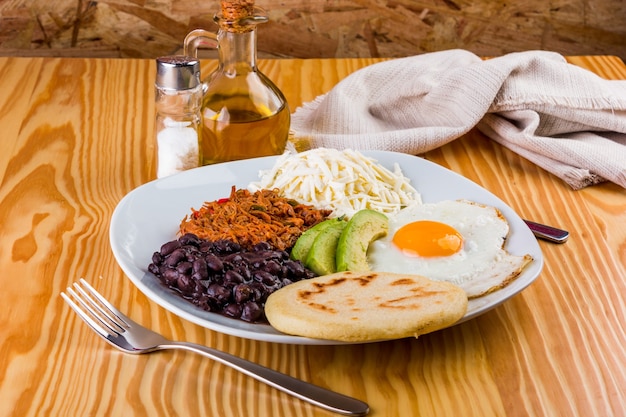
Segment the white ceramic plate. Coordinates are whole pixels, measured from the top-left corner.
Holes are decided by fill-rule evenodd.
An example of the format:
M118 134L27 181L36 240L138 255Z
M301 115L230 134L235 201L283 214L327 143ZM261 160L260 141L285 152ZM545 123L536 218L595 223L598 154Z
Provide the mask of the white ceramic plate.
M147 271L152 255L162 244L175 239L180 222L193 208L198 209L203 203L228 196L233 185L239 188L246 188L250 182L258 180L259 171L273 166L277 157L266 157L249 160L232 162L202 167L150 182L137 188L123 198L113 213L110 229L110 241L114 255L125 274L149 298L164 308L189 321L216 331L240 337L271 342L298 344L341 344L337 342L306 338L280 333L268 325L252 324L201 310L161 284L157 278ZM497 207L509 221L511 230L506 246L509 252L516 255L530 254L534 260L519 277L505 288L483 297L469 302L468 310L461 322L475 317L495 307L524 289L537 278L543 267L543 256L535 237L520 217L501 200L488 191L460 175L424 159L406 154L381 151L362 152L390 169L396 161L421 195L424 202L435 202L448 199L466 199Z

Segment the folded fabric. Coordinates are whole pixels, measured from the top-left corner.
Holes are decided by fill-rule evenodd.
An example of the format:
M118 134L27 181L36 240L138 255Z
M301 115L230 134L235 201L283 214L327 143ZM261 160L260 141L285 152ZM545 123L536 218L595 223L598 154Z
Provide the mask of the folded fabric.
M356 71L336 85L330 92L297 109L292 118L292 130L296 138L306 138L313 147L321 147L386 150L419 154L441 146L461 136L475 127L494 140L566 181L575 190L607 179L626 188L626 81L606 80L589 71L567 63L563 56L553 52L537 51L514 53L486 61L465 50L450 50L381 62Z

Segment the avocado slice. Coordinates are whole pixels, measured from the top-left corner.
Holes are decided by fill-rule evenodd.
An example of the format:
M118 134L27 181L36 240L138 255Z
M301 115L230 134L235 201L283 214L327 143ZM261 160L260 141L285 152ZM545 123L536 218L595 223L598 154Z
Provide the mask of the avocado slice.
M322 231L329 226L339 221L338 219L327 219L317 224L303 233L296 242L291 251L291 258L294 260L298 260L305 262L308 254L315 239L320 233Z
M388 219L385 214L369 209L365 209L359 211L352 216L341 235L337 245L336 262L337 272L346 271L362 272L370 270L367 260L367 251L370 243L377 239L386 235L388 231Z
M336 272L336 255L337 245L342 232L348 223L340 220L332 223L321 231L315 239L306 257L305 266L318 275L326 275Z

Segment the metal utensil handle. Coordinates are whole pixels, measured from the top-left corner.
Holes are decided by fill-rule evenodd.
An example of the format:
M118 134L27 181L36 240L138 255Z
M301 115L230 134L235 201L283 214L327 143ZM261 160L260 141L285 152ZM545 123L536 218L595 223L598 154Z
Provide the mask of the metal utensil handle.
M527 220L523 220L528 226L536 237L556 243L563 243L567 240L569 236L569 232L565 230L560 229L550 226L534 222Z
M369 411L369 406L364 402L287 375L228 353L200 345L184 342L173 342L159 346L163 349L172 348L180 348L206 356L286 393L330 411L351 416L365 416Z

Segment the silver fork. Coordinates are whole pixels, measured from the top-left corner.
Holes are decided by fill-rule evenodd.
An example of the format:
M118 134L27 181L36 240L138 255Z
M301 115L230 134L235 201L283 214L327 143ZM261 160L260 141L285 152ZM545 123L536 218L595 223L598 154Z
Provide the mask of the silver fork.
M219 350L191 343L170 341L161 335L138 324L122 313L111 304L82 278L67 289L67 294L62 292L61 295L66 302L94 331L112 345L126 353L139 354L169 349L181 349L195 352L217 361L284 392L327 410L346 415L363 416L369 412L369 406L361 401L309 383Z

